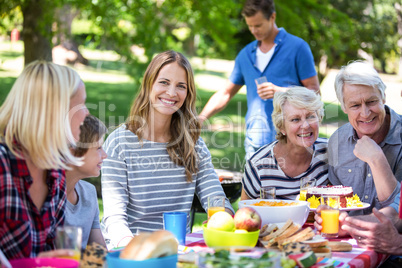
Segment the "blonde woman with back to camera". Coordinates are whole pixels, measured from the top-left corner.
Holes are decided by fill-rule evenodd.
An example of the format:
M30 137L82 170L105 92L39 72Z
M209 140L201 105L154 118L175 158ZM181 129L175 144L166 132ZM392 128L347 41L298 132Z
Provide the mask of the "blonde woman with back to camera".
M70 165L80 165L81 161L71 153L70 148L74 147L80 133L80 126L88 113L85 103L86 97L85 86L76 72L70 68L43 61L36 61L26 66L22 73L17 79L0 109L0 249L8 259L14 259L41 256L53 256L72 255L73 252L66 250L55 250L54 244L56 228L64 223L64 209L66 202L66 191L65 170Z
M276 187L276 196L280 199L295 199L299 193L300 189L300 180L305 177L316 179L317 185L327 184L328 178L327 151L327 139L318 138L319 132L319 124L322 120L324 111L322 102L319 95L308 89L303 87L294 87L284 92L279 92L275 93L273 102L274 108L272 115L273 122L277 132L276 137L276 141L266 145L260 149L246 162L241 199L255 199L259 197L261 187L270 186Z

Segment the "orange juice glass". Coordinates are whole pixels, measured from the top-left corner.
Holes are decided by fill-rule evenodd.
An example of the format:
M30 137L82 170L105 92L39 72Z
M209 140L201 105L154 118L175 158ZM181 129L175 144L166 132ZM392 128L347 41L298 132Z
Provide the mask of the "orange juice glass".
M306 198L308 188L317 186L316 185L316 180L317 179L308 177L304 177L300 179L300 191L299 200L302 201L307 201Z
M57 256L60 258L73 259L79 261L80 261L81 257L81 255L80 251L76 250L74 250L74 254L71 256Z
M208 215L208 219L214 214L217 212L221 211L225 211L225 197L223 196L209 196L208 199L208 209L207 211Z
M82 228L77 226L59 226L56 230L56 238L55 242L57 250L58 249L68 249L73 251L75 253L71 256L63 256L63 258L67 258L72 259L79 261L80 261L81 257L82 237Z
M299 199L301 201L306 201L307 189L302 189L304 190L300 190L300 194Z
M339 196L322 196L321 199L321 205L323 206L321 210L322 226L322 228L321 233L323 237L331 238L335 238L338 237L339 227L339 213L340 201Z
M223 207L208 207L208 219L214 214L217 212L221 211L225 211L225 208Z

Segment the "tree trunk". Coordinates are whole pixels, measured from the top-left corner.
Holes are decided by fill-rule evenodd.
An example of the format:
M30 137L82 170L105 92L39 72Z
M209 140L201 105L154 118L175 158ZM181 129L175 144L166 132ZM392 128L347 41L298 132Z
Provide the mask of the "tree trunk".
M397 21L398 21L397 25L398 33L399 37L400 37L397 44L398 44L400 53L401 53L399 61L398 75L401 76L402 76L402 7L399 3L395 3L394 6L396 11L397 17Z
M48 7L46 7L46 1L40 0L33 0L31 1L27 1L25 5L22 8L23 20L23 27L22 36L24 43L24 51L25 65L26 65L33 61L40 59L48 61L52 61L52 53L50 40L51 32L51 23L47 19L45 15L45 8L49 12Z
M73 19L79 14L79 13L78 9L74 9L71 5L67 4L60 7L62 8L57 8L55 14L57 16L57 20L58 21L54 22L54 27L57 28L57 34L54 35L52 43L55 45L62 44L67 41L71 41L71 27Z

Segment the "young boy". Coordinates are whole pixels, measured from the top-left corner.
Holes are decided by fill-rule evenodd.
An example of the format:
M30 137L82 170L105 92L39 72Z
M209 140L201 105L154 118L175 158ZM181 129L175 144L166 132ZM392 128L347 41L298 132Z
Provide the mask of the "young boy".
M105 125L97 118L89 114L80 128L80 139L76 149L73 152L76 157L83 157L83 166L75 166L70 170L66 170L67 194L67 203L65 213L65 220L64 225L77 226L81 227L83 231L82 236L82 249L85 249L88 244L95 242L106 247L104 239L100 230L99 211L96 189L91 183L81 180L90 177L99 177L101 166L103 161L107 156L102 146L107 129Z

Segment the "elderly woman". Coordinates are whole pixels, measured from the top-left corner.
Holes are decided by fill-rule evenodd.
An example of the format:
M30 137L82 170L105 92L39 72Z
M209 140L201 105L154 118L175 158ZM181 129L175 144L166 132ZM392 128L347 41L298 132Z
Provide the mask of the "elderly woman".
M295 199L299 193L300 189L300 179L307 178L316 179L317 185L326 184L328 177L327 152L327 139L318 138L319 132L319 124L323 117L323 105L319 95L308 89L303 87L295 87L283 92L277 92L273 99L274 110L272 114L272 118L277 132L276 136L277 140L259 149L247 162L245 168L245 174L242 182L243 186L241 200L258 198L261 187L272 186L276 187L276 194L278 199Z

